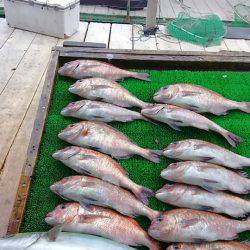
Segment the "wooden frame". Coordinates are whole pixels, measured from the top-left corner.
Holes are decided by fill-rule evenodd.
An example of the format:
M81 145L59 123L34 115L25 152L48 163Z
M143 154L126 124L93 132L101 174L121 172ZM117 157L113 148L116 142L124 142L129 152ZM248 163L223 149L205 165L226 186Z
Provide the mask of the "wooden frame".
M81 58L90 59L95 59L109 61L115 65L126 68L171 69L207 70L233 70L250 71L250 53L236 52L222 52L218 53L196 52L166 52L117 50L71 47L55 47L52 52L52 55L47 73L41 98L29 145L26 156L26 160L24 164L16 197L15 202L9 222L7 234L17 233L19 231L23 218L28 197L32 177L36 163L37 158L46 120L50 105L52 91L54 86L57 70L60 65L68 61Z

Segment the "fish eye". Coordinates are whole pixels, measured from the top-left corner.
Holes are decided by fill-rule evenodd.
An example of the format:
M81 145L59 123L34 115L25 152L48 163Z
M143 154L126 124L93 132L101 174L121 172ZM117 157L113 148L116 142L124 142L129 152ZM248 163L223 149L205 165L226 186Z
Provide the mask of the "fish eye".
M163 215L160 215L157 219L158 223L159 222L163 221Z
M177 244L173 244L173 249L178 250L180 249L178 245Z
M65 203L64 205L63 203L61 206L61 209L65 209L66 207Z

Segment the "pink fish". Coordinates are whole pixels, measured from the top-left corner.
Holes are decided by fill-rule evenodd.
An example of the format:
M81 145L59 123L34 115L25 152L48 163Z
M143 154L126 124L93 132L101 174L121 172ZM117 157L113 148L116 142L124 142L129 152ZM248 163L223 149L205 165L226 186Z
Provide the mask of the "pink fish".
M195 185L199 186L211 192L222 190L228 190L232 192L242 194L246 194L250 192L250 179L246 178L248 174L244 173L237 173L220 166L214 164L202 162L194 161L186 161L184 162L179 162L171 164L164 170L161 173L161 177L170 181Z
M159 105L149 106L143 109L142 109L141 113L145 116L154 120L156 120L167 124L174 129L179 130L181 129L178 127L184 127L189 126L198 128L203 130L216 132L220 134L227 140L229 144L235 147L237 143L241 142L242 140L241 138L228 131L210 120L204 116L203 116L192 111L175 106L171 105L163 105L157 104Z
M145 81L150 81L149 76L147 73L132 72L125 70L119 68L107 63L101 61L93 60L76 60L64 64L58 71L59 75L67 76L75 79L79 79L95 77L100 77L113 80L121 80L129 77L139 79Z
M212 163L225 166L230 168L237 169L241 169L244 167L250 166L250 158L245 157L232 152L226 149L211 143L205 141L193 139L189 139L171 143L163 150L163 155L167 157L179 160L183 160L200 161Z
M128 245L133 246L147 246L151 250L156 250L160 249L158 242L150 237L149 236L134 219L124 216L110 209L105 208L92 205L87 209L83 208L77 203L65 203L67 204L62 204L56 207L53 211L49 213L45 219L47 223L53 226L57 226L62 225L62 230L65 231L95 235L110 239L117 242Z
M91 78L87 79L79 80L76 83L70 86L69 91L74 94L78 95L83 98L94 101L100 101L113 104L122 107L138 107L140 108L148 106L149 104L140 100L135 96L133 95L126 89L119 84L113 81L108 79L98 78Z
M89 205L96 205L111 208L123 214L133 218L142 215L147 217L151 220L158 216L159 216L159 212L151 209L141 202L137 200L135 196L128 191L122 188L96 178L87 176L71 176L63 179L53 184L50 188L53 192L57 194L63 198L67 200L71 200L79 202L84 208L88 209Z
M149 189L139 185L130 180L128 174L119 163L107 155L89 149L71 146L64 149L58 151L53 154L53 158L59 160L67 166L71 168L77 172L81 174L92 176L122 187L132 191L136 196L140 200L145 204L148 204L148 197L153 196L154 192Z
M64 140L74 145L79 146L91 148L104 153L108 154L117 159L127 159L131 157L136 154L141 156L153 162L157 163L161 162L159 158L163 151L156 150L146 149L140 147L129 139L126 135L106 124L101 122L96 122L84 121L78 123L72 124L66 127L58 136L59 138Z
M223 241L220 241L216 242L211 242L199 244L181 243L176 243L168 247L166 250L250 250L250 246L246 243L246 244L234 241L227 242Z
M170 85L161 88L154 96L154 100L157 102L175 105L184 108L200 113L212 113L216 115L226 115L229 110L238 109L246 113L250 113L250 102L239 102L230 100L215 92L198 85L189 84L181 83Z
M150 236L158 240L168 242L180 242L199 243L208 241L227 240L233 240L237 238L239 233L250 230L250 218L244 221L241 221L227 218L215 213L208 212L189 209L176 209L169 211L165 212L157 218L153 220L150 226L148 231Z
M227 214L233 217L244 217L250 213L250 201L243 199L225 192L216 192L212 193L205 190L196 186L181 184L167 184L160 189L156 193L156 198L166 203L179 207L208 211Z

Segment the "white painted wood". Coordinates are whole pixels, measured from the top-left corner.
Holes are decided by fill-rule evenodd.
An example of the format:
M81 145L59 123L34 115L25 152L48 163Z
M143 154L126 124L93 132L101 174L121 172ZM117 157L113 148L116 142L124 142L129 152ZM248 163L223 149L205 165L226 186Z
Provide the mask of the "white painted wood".
M6 21L6 19L2 18L0 18L0 50L1 48L10 36L14 30L14 29L9 27Z
M58 44L56 45L60 46L63 46L63 42L66 41L72 41L83 42L85 38L86 33L88 25L88 23L86 22L80 22L79 27L79 29L77 33L76 33L72 36L68 38L64 39L59 39Z
M216 1L218 6L222 9L225 15L225 20L230 20L230 21L234 19L233 9L231 5L225 0L214 0Z
M223 10L218 5L216 0L203 0L206 1L207 6L212 10L212 13L217 15L223 20L227 20L226 17L226 16Z
M107 15L122 15L123 13L123 11L118 9L108 8L108 12Z
M85 42L89 42L104 43L108 46L110 29L111 25L110 23L95 23L91 22L89 25L87 33L85 40Z
M36 35L36 36L24 57L23 58L18 67L9 81L8 84L0 96L0 115L1 119L0 126L0 136L1 140L0 147L0 166L2 166L10 147L11 146L21 124L35 92L41 79L50 57L51 52L51 48L55 46L58 40L58 39L41 35Z
M174 18L175 16L175 14L170 3L170 0L159 0L160 2L160 10L161 10L159 14L162 17L170 18Z
M94 13L97 14L103 14L108 15L108 7L99 6L95 6Z
M0 206L1 215L0 220L0 237L5 235L7 231L9 221L15 200L16 194L18 187L22 170L26 160L26 154L30 139L34 124L43 86L46 73L45 71L42 79L29 107L15 139L9 151L4 164L3 169L0 176L0 195L1 199Z
M88 5L80 5L80 13L85 13L90 14L95 13L95 6L93 5L94 6Z
M196 10L200 13L204 15L208 14L212 14L213 12L206 3L206 1L204 0L192 0L194 5L196 6Z
M178 40L177 39L170 36L167 36L167 29L165 25L159 25L159 31L156 36L156 42L158 51L159 50L181 51L180 44Z
M126 24L112 24L110 37L109 46L110 49L132 49L132 25Z
M0 95L5 87L8 83L9 80L15 71L15 70L29 47L36 34L26 31L24 31L16 29L5 43L3 47L0 50L0 56L2 63L1 62L0 73Z
M224 39L226 45L230 51L241 51L250 52L250 48L247 42L245 41L247 40L241 39Z
M204 47L194 44L183 41L180 41L180 46L182 51L204 51Z
M143 26L141 25L133 25L133 48L136 50L157 50L156 44L156 40L155 36L145 37L143 34Z
M221 43L221 45L211 46L205 48L205 51L208 52L218 52L224 50L222 51L227 51L228 49L224 41L224 39Z
M183 11L183 10L180 5L176 0L169 0L170 2L170 4L175 15L175 17L177 17L179 13Z

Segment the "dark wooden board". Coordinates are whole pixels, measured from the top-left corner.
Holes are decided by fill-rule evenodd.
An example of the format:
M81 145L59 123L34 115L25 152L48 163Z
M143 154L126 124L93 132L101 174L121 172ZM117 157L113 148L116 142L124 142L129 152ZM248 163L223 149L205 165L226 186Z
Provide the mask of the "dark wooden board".
M52 94L58 67L63 63L76 59L93 59L107 61L117 66L124 68L165 69L182 69L201 70L205 69L218 70L224 70L229 69L250 71L250 53L234 52L221 52L217 53L197 52L175 52L141 51L117 50L71 47L55 47L52 52L52 56L47 73L41 98L28 149L26 157L26 161L23 168L19 186L17 193L15 202L9 224L7 233L10 234L16 233L19 231L24 215L26 203L28 198L31 180L35 167L46 120L49 111Z

